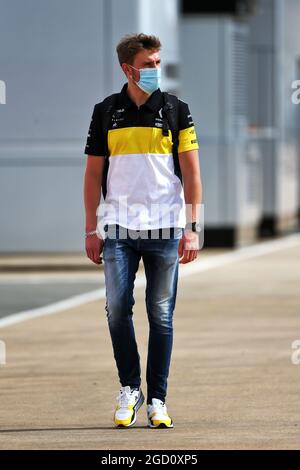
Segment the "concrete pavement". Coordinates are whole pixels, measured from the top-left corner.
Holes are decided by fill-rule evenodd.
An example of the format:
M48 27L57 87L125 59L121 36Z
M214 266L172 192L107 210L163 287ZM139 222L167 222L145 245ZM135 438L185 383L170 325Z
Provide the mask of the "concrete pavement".
M178 295L174 320L174 344L167 400L168 409L174 420L174 430L154 430L146 428L146 409L144 405L139 412L136 427L125 430L113 429L112 415L119 386L104 309L104 300L89 303L52 316L39 318L1 329L0 339L5 341L7 350L7 365L0 367L1 384L0 449L248 449L300 449L300 365L292 365L291 358L293 341L300 338L300 245L184 277L179 280ZM140 288L135 291L134 317L143 375L142 384L145 391L145 370L148 328L144 303L144 289ZM197 263L202 263L200 254Z

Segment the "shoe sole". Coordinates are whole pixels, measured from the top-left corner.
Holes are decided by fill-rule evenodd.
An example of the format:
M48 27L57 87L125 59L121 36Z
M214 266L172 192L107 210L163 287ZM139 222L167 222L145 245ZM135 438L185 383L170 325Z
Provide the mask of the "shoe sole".
M149 427L153 429L159 429L174 428L173 422L171 419L171 424L169 425L164 424L166 423L161 423L158 425L153 425L150 419L148 419L148 427Z
M117 424L115 424L115 427L118 428L126 428L131 427L135 424L137 416L137 413L140 408L144 402L144 396L142 390L139 397L139 398L135 405L133 409L134 411L133 418L129 425Z

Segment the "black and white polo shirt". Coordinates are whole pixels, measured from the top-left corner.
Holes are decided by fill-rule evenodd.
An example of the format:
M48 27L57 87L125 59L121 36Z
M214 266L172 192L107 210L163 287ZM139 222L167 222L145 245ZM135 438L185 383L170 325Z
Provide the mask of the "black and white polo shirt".
M162 117L163 97L160 89L153 92L145 103L139 107L132 101L127 92L128 83L125 83L117 98L118 117L112 119L108 133L109 167L107 178L107 193L104 204L100 205L100 216L101 224L118 224L134 230L154 229L169 227L185 227L186 220L183 188L179 178L175 175L172 151L172 137L170 129L168 137L162 135ZM199 149L194 125L188 104L179 99L179 153ZM102 114L102 101L94 107L84 154L105 157L104 137L101 124Z

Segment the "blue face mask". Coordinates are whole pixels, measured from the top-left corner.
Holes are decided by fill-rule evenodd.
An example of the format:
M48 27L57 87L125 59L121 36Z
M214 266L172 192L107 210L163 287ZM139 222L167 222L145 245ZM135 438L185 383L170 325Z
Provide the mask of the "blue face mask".
M161 69L159 68L147 68L137 69L129 64L127 64L131 67L140 72L140 80L135 82L143 91L149 94L153 93L156 90L160 87L161 79Z

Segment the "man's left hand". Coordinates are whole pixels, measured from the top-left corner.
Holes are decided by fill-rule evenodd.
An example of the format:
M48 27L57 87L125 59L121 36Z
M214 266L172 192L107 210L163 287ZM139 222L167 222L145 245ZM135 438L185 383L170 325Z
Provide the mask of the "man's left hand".
M185 229L183 236L179 243L178 253L180 258L179 263L184 264L188 263L196 259L198 255L199 247L199 234L188 229Z

